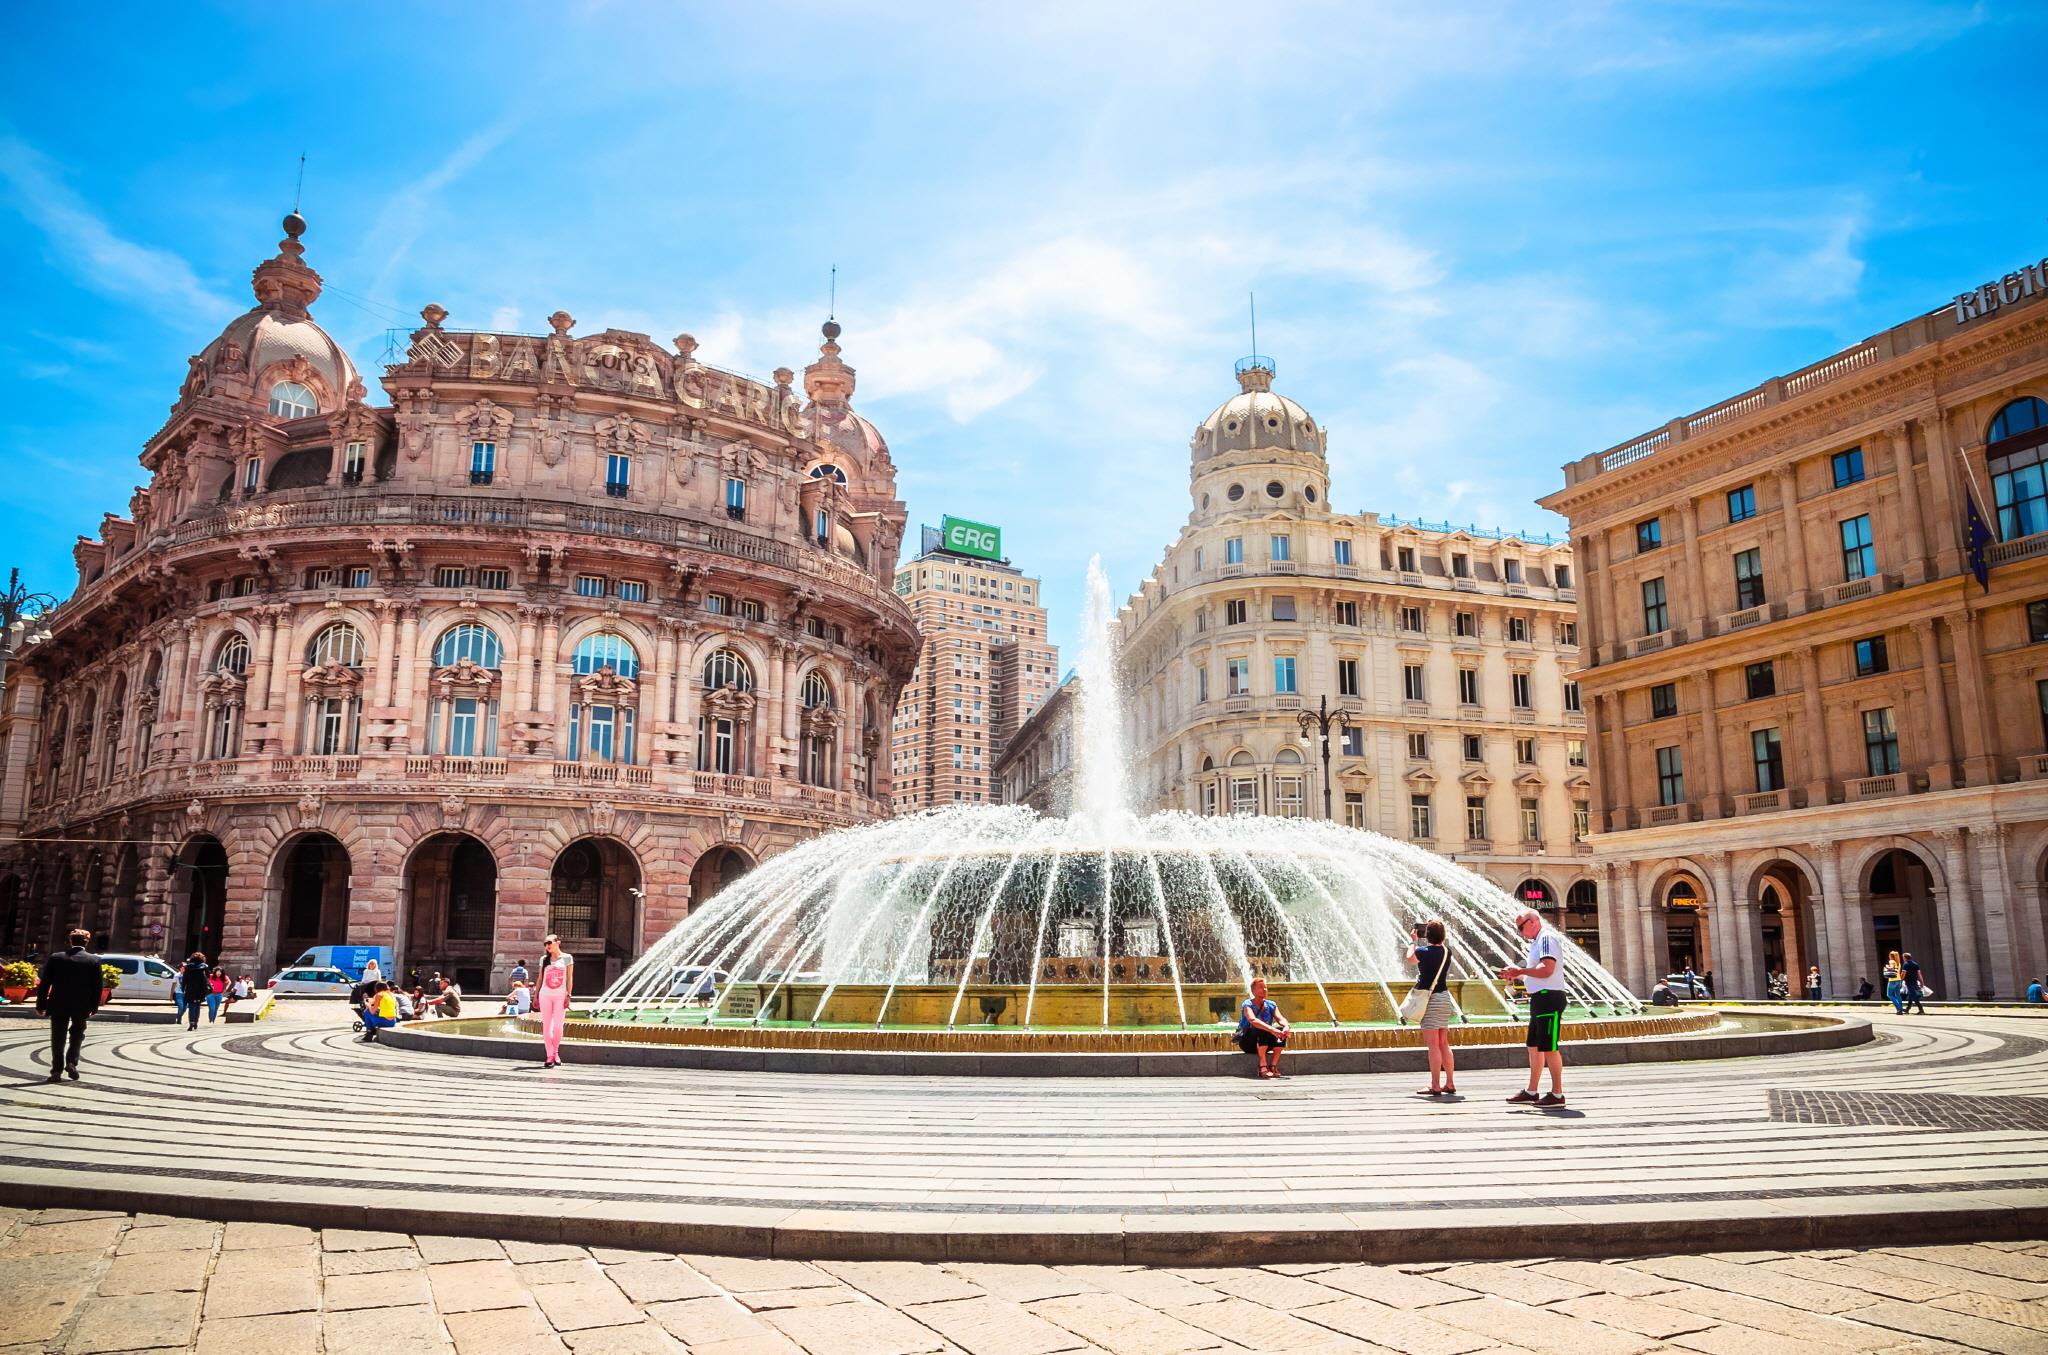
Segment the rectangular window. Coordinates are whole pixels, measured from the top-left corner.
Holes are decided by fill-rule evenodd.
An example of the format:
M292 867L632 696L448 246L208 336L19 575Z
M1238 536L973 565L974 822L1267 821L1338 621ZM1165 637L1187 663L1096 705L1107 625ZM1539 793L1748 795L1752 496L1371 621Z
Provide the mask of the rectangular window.
M1840 529L1845 582L1873 577L1877 572L1870 517L1865 514L1841 521Z
M1533 708L1531 693L1531 675L1525 672L1513 672L1511 676L1511 698L1513 706L1518 709L1528 710Z
M1577 713L1582 711L1582 699L1579 683L1575 681L1566 681L1563 686L1563 709L1569 713Z
M1831 460L1834 488L1840 488L1862 481L1865 477L1863 455L1859 447L1834 454Z
M1675 745L1656 748L1655 755L1660 805L1668 806L1679 805L1685 803L1685 788L1681 747Z
M1669 618L1664 577L1642 581L1641 592L1645 633L1654 635L1669 629Z
M470 479L473 484L490 484L495 472L496 444L491 441L477 441L472 443L472 459Z
M245 463L243 485L244 492L253 494L259 486L262 468L262 461L260 457L249 457Z
M610 497L624 497L629 494L631 482L631 457L620 453L612 453L607 456L606 491Z
M1426 759L1428 755L1428 734L1419 732L1407 734L1407 752L1409 757L1413 759Z
M647 595L647 589L644 581L622 580L617 583L617 596L621 601L634 602L645 602Z
M821 546L827 545L829 540L829 516L826 510L820 508L814 515L812 535L815 543ZM977 612L981 612L982 608L977 605L972 609Z
M1557 643L1563 647L1576 647L1578 643L1578 626L1576 621L1567 621L1558 623L1557 632Z
M1200 546L1195 546L1193 553L1193 570L1198 573L1203 569L1203 548Z
M1248 658L1237 657L1228 659L1226 665L1228 680L1227 695L1233 697L1248 695L1250 691L1249 675L1250 663Z
M1428 793L1410 793L1410 825L1411 837L1417 840L1426 841L1431 839L1433 835L1431 801Z
M1469 611L1454 612L1454 634L1460 637L1473 638L1478 636L1478 624L1476 614Z
M1653 719L1669 718L1676 715L1677 711L1675 684L1671 683L1653 685L1650 691L1651 715Z
M1727 492L1728 522L1733 523L1743 521L1756 516L1756 505L1754 484L1742 486Z
M1510 584L1519 584L1523 582L1522 565L1519 559L1511 559L1503 560L1504 581Z
M1470 578L1470 571L1469 556L1462 553L1455 553L1451 556L1452 576L1458 578Z
M503 590L510 588L510 571L505 568L487 568L476 570L476 584L480 589Z
M1479 705L1479 675L1477 669L1461 668L1458 672L1458 699L1463 705Z
M1276 656L1273 661L1274 665L1274 690L1276 694L1293 694L1297 693L1296 678L1296 658L1292 656Z
M1779 790L1785 787L1779 730L1775 728L1752 730L1752 748L1757 792L1762 793Z
M436 567L434 581L436 587L463 587L467 580L467 572L464 567L443 565Z
M314 753L325 756L348 752L346 736L348 707L353 703L343 698L325 698L315 702L316 725L314 740Z
M1303 778L1299 776L1276 776L1274 780L1276 815L1280 817L1303 817L1305 809L1303 790Z
M1403 688L1405 700L1421 702L1425 700L1424 668L1420 665L1409 664L1403 666Z
M743 478L728 478L725 483L725 505L728 518L735 521L744 521L746 516L747 498L747 486Z
M2044 743L2048 743L2048 680L2037 680L2036 684L2037 692L2037 705L2040 717Z
M1355 829L1362 829L1366 828L1364 796L1362 792L1348 791L1344 793L1344 821L1346 826Z
M1243 545L1242 538L1234 537L1226 539L1225 546L1226 553L1225 558L1226 564L1243 564Z
M603 576L587 575L579 575L576 580L575 592L578 597L602 598L606 591L606 581Z
M473 697L456 698L451 704L446 750L449 756L467 757L476 755L480 702Z
M1335 604L1335 618L1337 624L1349 627L1355 627L1359 625L1356 601L1340 601Z
M1212 781L1204 784L1202 788L1202 813L1206 816L1216 816L1218 811L1218 785Z
M1999 534L2002 539L2011 540L2048 530L2048 482L2044 482L2043 457L2048 454L2048 446L2037 444L1991 458L1993 497L1999 520Z
M346 586L350 588L369 588L372 583L372 570L368 567L353 567L347 571L347 577Z
M1230 789L1231 813L1235 815L1256 815L1259 811L1256 779L1245 777L1232 778Z
M1515 740L1516 760L1519 765L1533 765L1537 761L1536 746L1536 740L1528 737L1520 737Z
M1363 757L1363 730L1356 727L1346 727L1343 731L1341 749L1343 755L1350 757Z
M1397 548L1397 568L1404 573L1417 573L1416 553L1413 547L1404 546Z
M730 612L731 606L730 598L726 595L718 593L705 594L703 606L706 611L713 614L726 614Z
M1568 766L1583 767L1587 766L1586 753L1586 742L1582 739L1569 739L1566 741Z
M1480 734L1461 734L1461 755L1464 762L1475 763L1483 761L1483 742Z
M2026 609L2029 642L2038 643L2048 639L2048 600L2028 602Z
M1276 596L1271 599L1271 619L1275 621L1293 621L1297 619L1295 600L1293 596Z
M329 588L335 586L335 571L331 568L317 567L308 571L306 582L306 587L310 589Z
M1585 801L1575 801L1573 812L1573 834L1576 841L1584 841L1590 834L1590 810Z
M1269 559L1275 562L1285 562L1291 560L1291 536L1282 534L1275 534L1270 537Z
M1555 587L1561 591L1569 591L1572 587L1572 575L1570 566L1563 564L1556 564L1553 569L1555 580Z
M1520 800L1520 814L1521 840L1526 843L1538 842L1541 838L1540 825L1540 804L1537 798L1523 796Z
M1195 701L1204 702L1209 699L1209 692L1208 669L1204 666L1199 666L1195 669L1196 685Z
M1861 677L1889 672L1887 640L1882 634L1857 640L1854 644L1854 651L1857 676Z
M1868 774L1873 777L1898 773L1900 766L1899 744L1892 707L1864 711L1863 718Z
M1745 680L1746 698L1752 701L1776 695L1774 663L1769 660L1747 664L1745 670Z
M1508 618L1507 635L1508 641L1516 643L1527 643L1529 639L1529 628L1528 619L1517 616Z
M1466 832L1469 839L1483 841L1488 839L1485 799L1481 796L1467 796L1465 800L1466 814Z
M1244 624L1247 619L1247 603L1245 599L1227 599L1225 605L1225 621L1227 625L1233 625Z
M1333 563L1342 566L1348 566L1353 563L1352 550L1352 544L1350 539L1339 539L1333 540Z
M1654 550L1661 547L1661 518L1652 518L1637 523L1635 528L1636 546L1638 553Z
M1350 658L1342 658L1336 662L1338 695L1346 697L1355 697L1359 695L1358 660Z
M1414 633L1421 633L1424 628L1422 608L1415 606L1402 606L1401 611L1401 627L1403 631Z
M351 442L346 444L343 461L342 473L344 481L350 483L358 483L363 479L367 456L367 445L362 442Z
M1751 548L1734 554L1733 561L1737 609L1742 610L1761 606L1766 600L1760 548Z

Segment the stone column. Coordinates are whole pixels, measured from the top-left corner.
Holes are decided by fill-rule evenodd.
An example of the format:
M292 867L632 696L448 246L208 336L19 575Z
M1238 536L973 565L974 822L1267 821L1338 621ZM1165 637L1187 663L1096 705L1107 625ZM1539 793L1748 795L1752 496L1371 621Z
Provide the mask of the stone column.
M1957 786L1955 751L1937 631L1932 618L1922 618L1913 622L1913 630L1920 653L1929 740L1927 761L1931 789L1940 790Z
M1962 477L1957 462L1957 444L1945 417L1938 416L1920 423L1926 438L1930 476L1933 530L1931 534L1937 576L1946 577L1964 572L1965 564L1962 533L1965 516ZM1986 513L1992 510L1980 505Z
M2026 979L2017 973L2020 957L2015 953L2018 942L2012 921L2014 899L2007 854L2011 833L2009 825L1996 823L1971 831L1979 853L1983 930L1989 962L1979 994L2009 1001L2023 997Z
M1946 884L1937 891L1938 921L1942 931L1945 989L1959 999L1975 996L1983 988L1981 964L1977 947L1977 927L1963 829L1951 827L1933 829L1933 835L1942 845Z
M1902 423L1881 436L1892 452L1894 473L1897 480L1906 554L1902 575L1904 585L1909 586L1925 581L1928 576L1925 526L1919 485L1913 462L1910 432Z
M563 613L560 607L545 608L539 652L537 656L538 713L551 716L555 711L561 664L559 659L560 629Z
M665 725L671 720L677 656L676 623L672 618L663 617L659 620L654 681L652 722ZM651 755L654 747L652 741L653 730L651 725L644 728L643 737L650 739L650 762L657 760ZM642 713L643 724L649 719L647 712ZM665 754L662 761L667 761L673 754Z
M197 634L199 622L189 618L180 623L183 635L180 650L180 684L178 714L187 731L187 751L190 758L197 760L203 741L203 734L198 725L202 692L199 685L205 654Z
M1808 651L1795 658L1787 656L1788 664L1797 675L1800 682L1809 752L1806 763L1808 774L1807 800L1809 808L1824 806L1832 802L1832 785L1837 774L1832 759L1832 748L1820 688L1820 670L1817 656Z
M532 710L535 665L537 657L535 651L537 609L530 606L521 606L518 611L519 620L514 661L510 711L524 713Z
M2040 978L2048 968L2048 955L2044 955L2044 931L2042 882L2034 878L2018 878L2013 886L2011 921L2015 936L2015 956L2022 971L2018 983L2023 990L2028 978Z
M1714 959L1715 997L1749 996L1752 981L1742 951L1741 937L1746 914L1736 894L1730 853L1722 852L1709 857L1709 876L1714 895L1710 917Z
M1604 861L1593 864L1597 893L1597 917L1603 965L1625 985L1629 985L1629 963L1633 948L1617 887L1620 872L1613 862Z
M179 721L190 719L185 713L185 699L190 686L190 653L196 621L188 619L172 624L170 655L160 675L159 710L159 727L168 727L173 731L164 736L169 746L165 762L175 759L178 735L175 731Z
M1636 870L1636 863L1631 862L1628 868L1628 886L1633 900L1638 948L1635 967L1637 972L1637 993L1647 994L1658 978L1664 975L1668 956L1658 942L1657 923L1662 901L1654 896L1644 897Z
M1824 970L1824 995L1832 1000L1853 992L1855 975L1850 972L1853 931L1851 913L1841 880L1838 848L1832 839L1812 844L1812 849L1818 861L1821 879L1820 907L1814 910L1823 916L1826 933L1824 943L1816 947L1817 960Z
M1609 795L1606 826L1609 831L1623 831L1634 827L1636 803L1631 784L1627 737L1617 711L1611 719L1607 717L1620 700L1619 695L1607 695L1594 698L1601 712L1599 723L1609 738L1600 750L1603 760L1599 782L1603 791Z
M1678 517L1683 537L1683 577L1686 590L1687 623L1686 638L1695 641L1705 638L1708 632L1709 609L1697 527L1697 509L1694 500L1688 495L1678 504Z
M1810 605L1810 582L1799 503L1795 469L1789 465L1779 468L1776 476L1784 521L1780 536L1786 547L1792 587L1787 599L1789 609L1793 612L1805 611Z
M1691 684L1699 707L1701 727L1701 749L1705 786L1703 813L1707 819L1725 817L1727 810L1723 777L1723 761L1717 712L1715 706L1712 670L1706 670L1698 674Z
M419 610L417 603L405 602L401 610L402 621L397 650L393 653L396 684L392 704L398 712L393 728L401 732L395 738L395 751L414 752L416 736L424 734L411 714L418 685L415 671L418 646Z
M697 766L698 724L697 702L701 684L701 677L693 660L695 624L685 620L676 624L678 666L674 718L679 731L678 756L681 764L693 769Z
M1595 634L1604 635L1607 642L1604 655L1596 652L1596 657L1610 662L1619 656L1623 639L1621 615L1616 599L1612 566L1613 551L1608 542L1608 534L1603 531L1590 538L1598 557L1599 569L1599 584L1597 589L1599 612L1604 624L1603 629ZM1595 636L1587 636L1590 642Z
M1962 768L1965 784L1972 786L1990 785L1996 782L1996 759L1988 726L1990 716L1987 678L1984 670L1980 627L1975 613L1965 610L1959 618L1952 614L1944 619L1951 635L1956 662L1957 692L1961 708L1963 760Z
M402 605L393 599L379 599L375 605L379 616L378 641L378 657L379 669L376 683L375 704L388 708L395 704L397 677L396 631L395 622Z
M269 710L272 687L272 662L285 608L278 606L266 606L257 610L256 645L248 682L248 709L253 712Z

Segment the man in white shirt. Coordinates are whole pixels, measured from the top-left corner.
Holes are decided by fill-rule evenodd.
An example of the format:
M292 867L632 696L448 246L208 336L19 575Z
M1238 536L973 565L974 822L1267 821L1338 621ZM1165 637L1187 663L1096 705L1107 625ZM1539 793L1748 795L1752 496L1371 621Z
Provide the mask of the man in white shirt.
M1529 1079L1527 1089L1508 1098L1511 1104L1528 1104L1547 1109L1564 1107L1566 1103L1562 1088L1561 1019L1567 1004L1562 941L1535 910L1523 909L1515 917L1515 927L1528 948L1523 966L1506 966L1497 971L1504 982L1521 978L1529 998L1529 1028L1526 1042L1529 1054ZM1537 1095L1544 1068L1550 1072L1551 1092Z

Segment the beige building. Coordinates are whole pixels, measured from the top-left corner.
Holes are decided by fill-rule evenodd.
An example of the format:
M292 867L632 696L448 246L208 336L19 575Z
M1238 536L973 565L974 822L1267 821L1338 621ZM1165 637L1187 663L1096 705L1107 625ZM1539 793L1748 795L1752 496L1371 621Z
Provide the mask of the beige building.
M1048 640L1039 582L1003 562L946 550L938 533L927 528L924 552L896 569L895 588L923 635L917 668L898 701L890 738L894 807L899 814L956 803L999 802L994 768L1006 741L1042 704L1057 683L1057 649Z
M1543 502L1569 518L1584 576L1585 693L1592 722L1600 828L1592 839L1603 901L1602 927L1615 967L1637 985L1691 957L1728 995L1760 995L1768 973L1820 967L1829 996L1879 982L1885 952L1912 950L1942 997L2017 997L2048 960L2040 893L2048 858L2048 495L2041 466L2048 433L2048 265L2044 261L1836 354L1565 468L1566 486ZM1995 538L1979 553L1989 587L1972 576L1971 500Z
M1191 442L1193 508L1186 527L1116 620L1132 725L1133 783L1142 804L1206 814L1323 815L1320 739L1305 738L1297 718L1326 702L1351 714L1349 730L1332 731L1329 792L1332 818L1435 849L1554 912L1571 903L1570 930L1592 940L1595 893L1587 875L1585 733L1573 678L1579 657L1571 551L1561 543L1335 512L1330 503L1325 430L1298 404L1273 392L1271 362L1261 357L1239 363L1240 390L1200 423Z
M1075 776L1075 743L1080 683L1078 676L1069 676L1005 743L995 765L995 783L999 802L1027 805L1046 815L1065 816L1071 811Z
M889 711L917 653L910 615L890 587L904 522L887 445L850 406L855 381L831 325L799 392L788 368L760 382L699 363L687 334L670 349L634 332L578 334L563 311L543 336L451 329L433 304L382 373L383 406L311 314L322 280L301 258L304 221L293 213L277 254L254 269L255 305L193 359L166 421L141 447L148 484L77 543L78 587L13 658L0 717L0 842L0 902L0 950L46 950L78 923L114 949L206 954L260 977L317 943L393 946L401 969L445 970L471 986L496 986L554 930L577 956L577 991L597 990L704 897L757 861L828 828L886 816L890 791L882 752Z

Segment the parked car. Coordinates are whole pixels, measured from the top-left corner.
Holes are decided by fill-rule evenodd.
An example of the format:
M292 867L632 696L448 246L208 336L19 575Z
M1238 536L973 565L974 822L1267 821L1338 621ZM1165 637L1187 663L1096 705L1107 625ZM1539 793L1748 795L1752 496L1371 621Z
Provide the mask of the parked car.
M315 994L347 997L357 982L340 969L329 967L313 968L293 968L282 971L269 979L267 986L274 992L280 994Z
M382 975L388 980L393 978L395 971L393 952L388 946L317 945L306 950L290 964L293 969L316 968L335 968L359 981L367 964L374 959L378 964Z
M123 976L114 994L116 1000L153 999L167 1001L172 1000L178 971L159 957L130 954L106 954L101 956L102 962L116 969Z
M728 971L693 966L675 969L666 995L671 998L685 998L695 1001L709 1002L715 999L719 991L731 980Z
M1695 974L1690 981L1685 974L1681 972L1667 975L1664 981L1681 999L1705 999L1712 996L1711 990L1703 978Z

